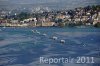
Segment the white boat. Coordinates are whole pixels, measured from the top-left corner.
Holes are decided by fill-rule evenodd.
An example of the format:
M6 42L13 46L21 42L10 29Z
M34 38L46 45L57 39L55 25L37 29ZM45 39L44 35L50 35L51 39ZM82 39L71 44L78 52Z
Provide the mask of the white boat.
M61 43L65 43L65 40L60 40Z
M44 33L43 36L44 36L48 35Z
M37 31L36 33L39 34L41 33Z
M58 38L55 36L52 37L53 40L57 40Z
M33 29L32 32L35 32Z

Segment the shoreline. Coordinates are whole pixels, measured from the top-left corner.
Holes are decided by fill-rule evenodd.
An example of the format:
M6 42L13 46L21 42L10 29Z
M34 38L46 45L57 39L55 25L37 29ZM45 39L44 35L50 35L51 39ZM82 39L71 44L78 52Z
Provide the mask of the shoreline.
M86 26L82 25L83 26L72 26L74 27L70 26L66 26L62 27L58 26L23 26L25 27L21 26L0 26L0 28L46 28L50 27L50 28L54 27L57 28L55 27L60 28L98 28L99 30L99 27L90 26Z
M96 27L92 25L87 26L89 25L80 25L78 26L63 26L63 27L59 26L0 26L1 27L5 28L6 27L56 27L65 28L65 27L72 28L79 28L92 27L98 28L100 27Z

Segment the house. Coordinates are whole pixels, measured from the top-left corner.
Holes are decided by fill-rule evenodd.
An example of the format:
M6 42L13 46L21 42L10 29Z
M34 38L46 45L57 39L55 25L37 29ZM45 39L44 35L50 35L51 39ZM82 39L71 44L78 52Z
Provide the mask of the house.
M96 18L98 19L94 19L93 25L94 25L98 22L100 22L100 19Z
M54 26L55 22L42 22L41 26Z
M67 18L66 17L66 15L58 14L56 17L56 18L61 19Z

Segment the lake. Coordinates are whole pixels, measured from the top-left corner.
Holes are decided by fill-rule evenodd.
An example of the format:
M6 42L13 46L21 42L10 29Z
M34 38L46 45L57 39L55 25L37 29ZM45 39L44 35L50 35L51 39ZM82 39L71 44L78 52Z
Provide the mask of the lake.
M83 28L72 28L64 27L66 28L52 27L42 27L28 28L24 28L16 27L18 28L10 27L4 28L0 27L1 31L0 29L0 66L100 66L100 28L89 27ZM50 64L46 63L40 63L40 57L51 58L59 58L63 57L65 58L70 57L75 59L73 60L77 60L77 57L93 57L93 59L94 63L76 63L76 61L67 63L54 63ZM58 38L55 40L52 39L53 35L54 36ZM59 41L64 40L65 42L66 43L62 43Z

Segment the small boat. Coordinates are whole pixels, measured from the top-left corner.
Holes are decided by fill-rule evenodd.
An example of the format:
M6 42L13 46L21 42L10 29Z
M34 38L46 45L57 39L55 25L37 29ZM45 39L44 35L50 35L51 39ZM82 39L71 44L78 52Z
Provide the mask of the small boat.
M44 36L48 35L44 33L43 36Z
M53 40L57 40L58 38L55 36L52 37Z
M35 32L33 29L32 32Z
M36 29L35 32L38 32Z
M65 43L65 40L60 40L60 43Z
M37 31L36 33L39 34L41 33Z

